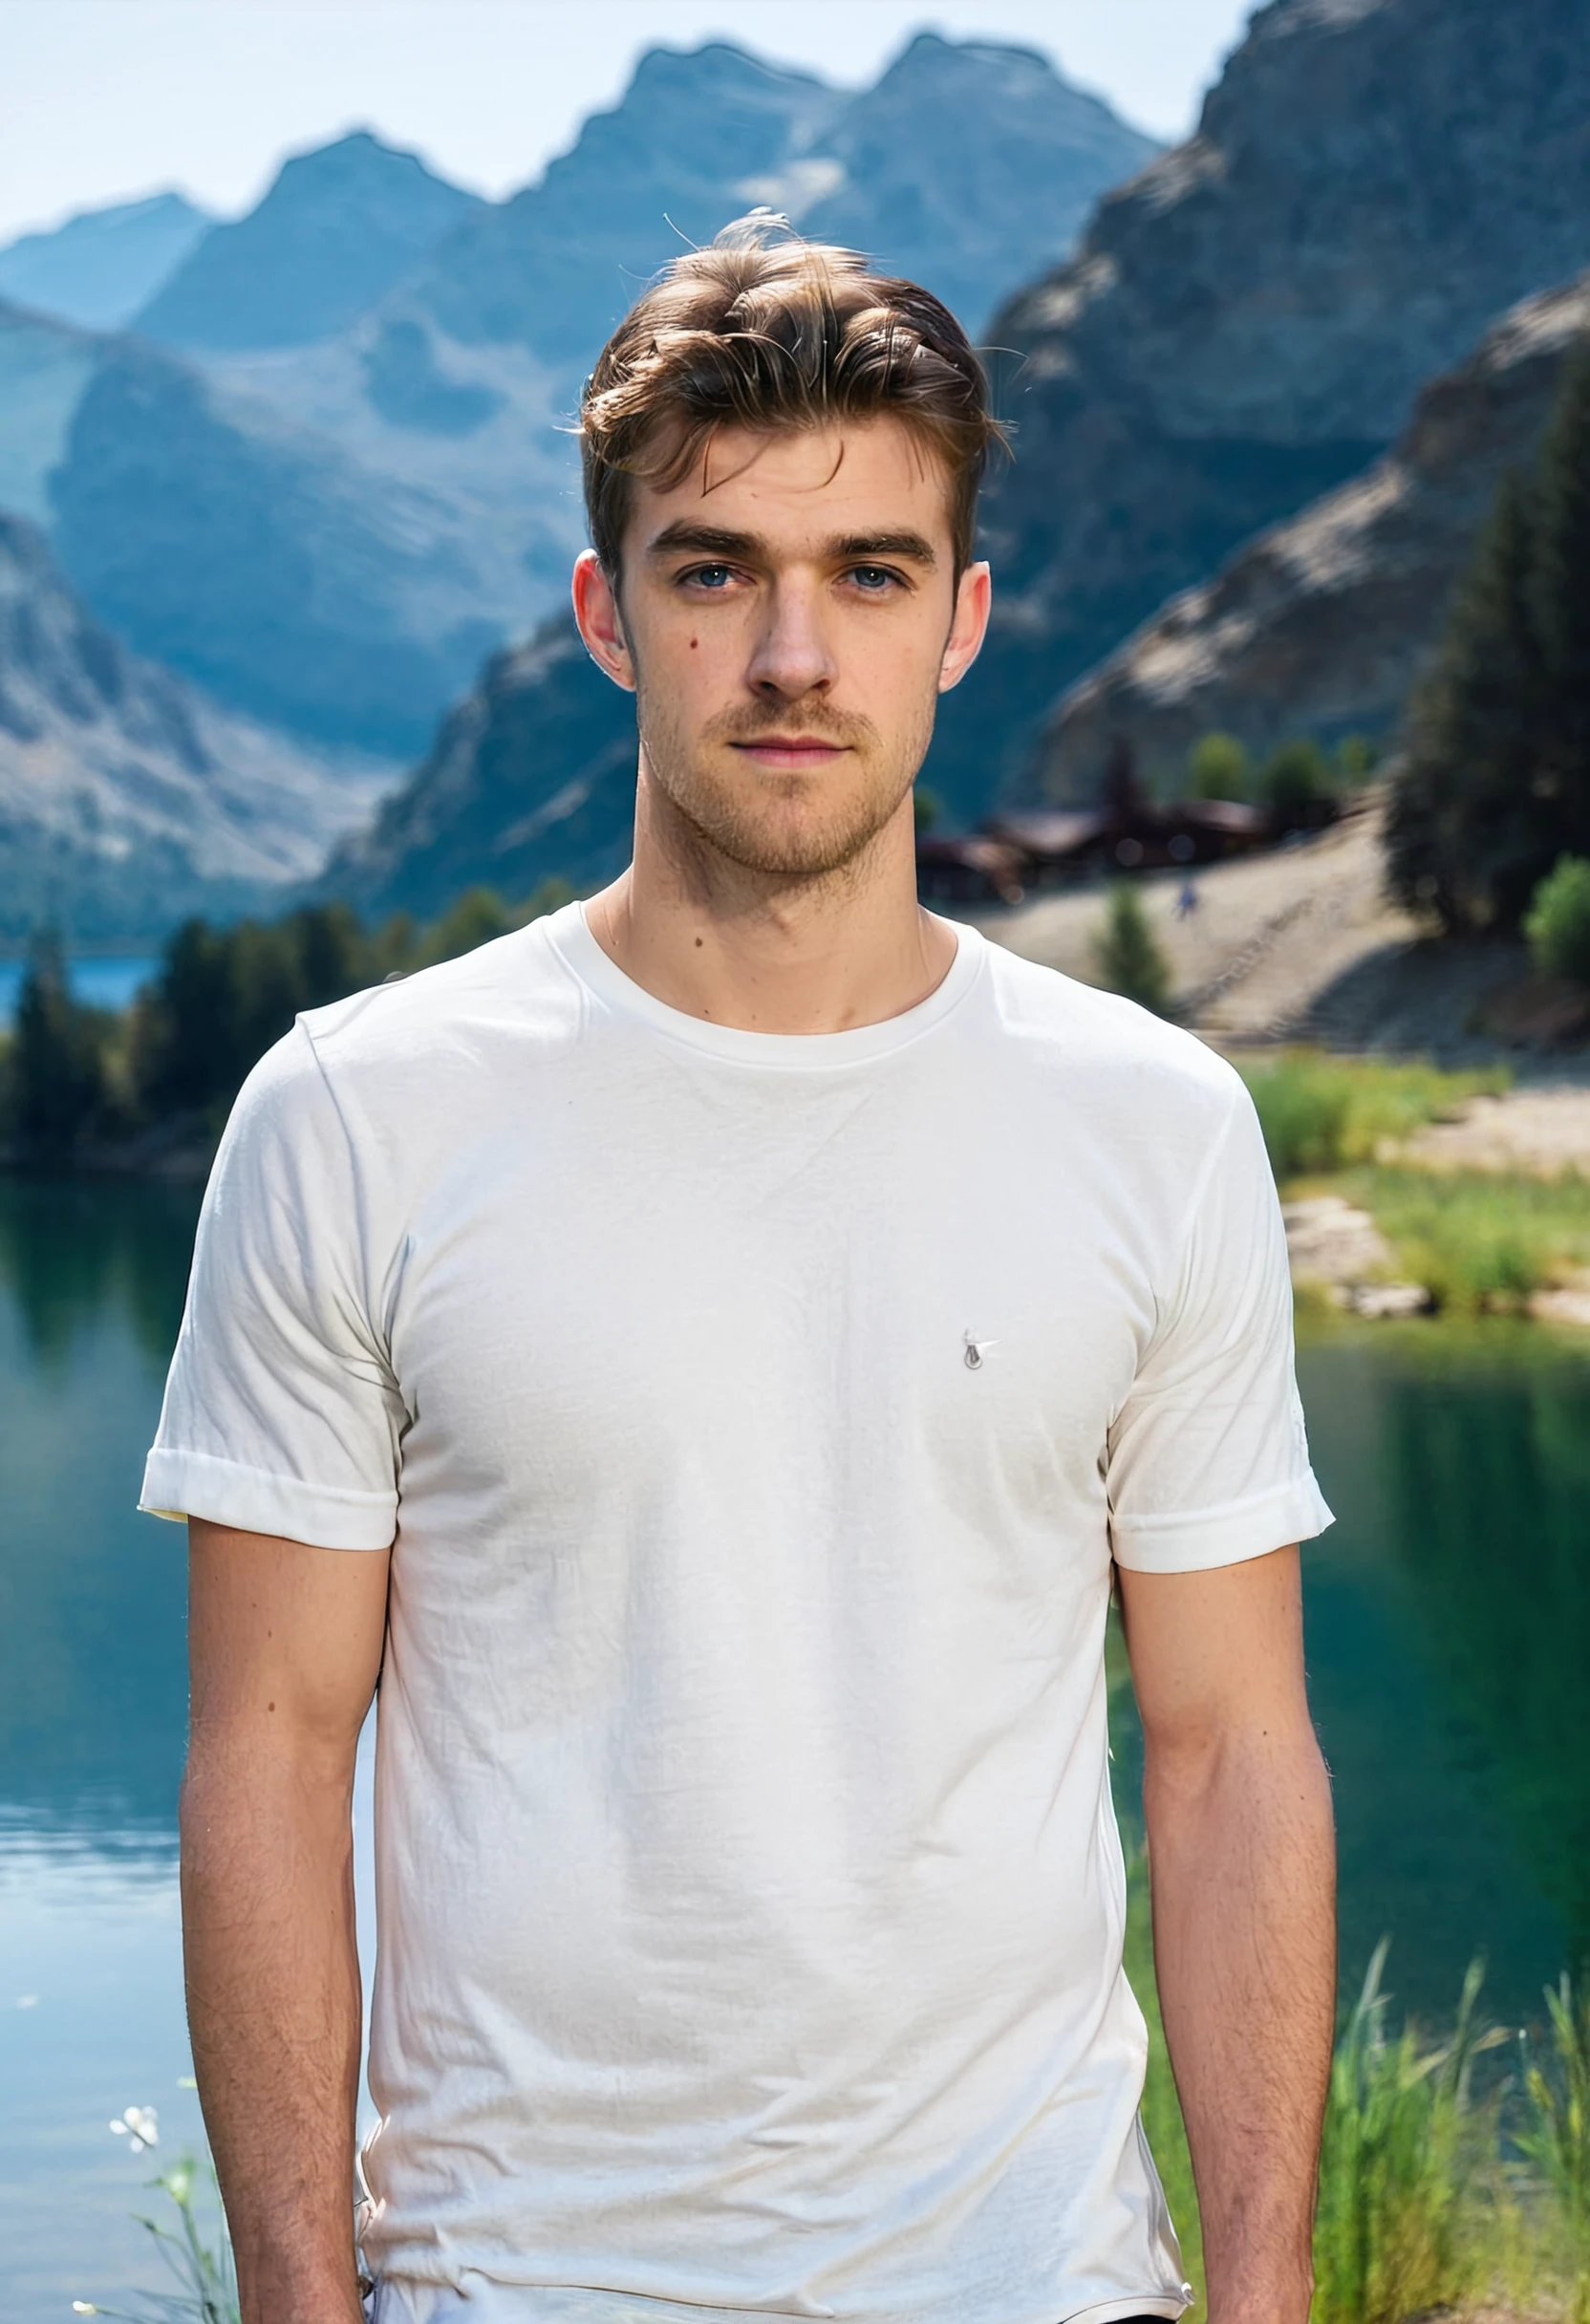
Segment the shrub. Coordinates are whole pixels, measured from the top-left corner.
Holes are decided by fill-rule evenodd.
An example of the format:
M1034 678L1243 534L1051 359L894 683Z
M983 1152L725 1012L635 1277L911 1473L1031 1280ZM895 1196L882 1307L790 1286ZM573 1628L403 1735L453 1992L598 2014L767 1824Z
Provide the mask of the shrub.
M1300 829L1315 828L1329 820L1337 803L1338 787L1329 764L1317 742L1300 738L1280 742L1266 761L1257 781L1259 799L1285 828Z
M1202 736L1189 756L1188 770L1190 795L1194 798L1243 801L1248 797L1252 775L1249 754L1240 741L1226 732L1214 731Z
M1468 1098L1507 1087L1506 1072L1452 1074L1425 1064L1340 1059L1317 1051L1294 1050L1275 1060L1247 1065L1242 1069L1257 1111L1274 1173L1279 1183L1302 1174L1331 1172L1372 1158L1382 1140L1402 1138L1423 1124L1451 1112Z
M1162 1016L1169 1013L1171 987L1170 971L1150 928L1139 893L1128 881L1117 881L1110 891L1106 927L1094 945L1095 967L1103 985Z
M1378 1168L1349 1181L1346 1191L1364 1202L1396 1251L1400 1272L1427 1286L1442 1311L1470 1316L1519 1308L1532 1293L1564 1271L1590 1262L1590 1180L1575 1175L1553 1180Z
M1361 785L1372 776L1378 764L1379 755L1375 742L1356 732L1345 737L1338 743L1334 758L1335 772L1340 782L1353 787Z
M1565 854L1536 889L1523 928L1538 965L1546 972L1590 986L1590 860Z

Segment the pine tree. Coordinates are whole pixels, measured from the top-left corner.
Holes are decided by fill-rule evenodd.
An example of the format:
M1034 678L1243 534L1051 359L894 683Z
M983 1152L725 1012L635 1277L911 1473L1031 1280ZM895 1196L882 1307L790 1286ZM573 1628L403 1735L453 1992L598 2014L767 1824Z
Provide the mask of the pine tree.
M1532 787L1543 742L1544 690L1535 600L1536 520L1531 486L1518 475L1506 477L1452 613L1438 664L1412 702L1407 763L1393 789L1387 828L1388 873L1394 889L1409 906L1432 908L1448 930L1467 932L1520 913L1549 860L1538 865Z
M1536 618L1547 703L1545 738L1536 788L1550 803L1559 843L1554 853L1590 854L1590 343L1588 339L1570 362L1542 449L1539 471L1535 564Z
M47 933L34 939L17 1007L13 1057L16 1126L26 1146L54 1153L72 1145L102 1109L105 1097L102 1015L76 1004L71 997L62 949L56 936Z
M1170 1009L1171 980L1168 967L1150 928L1137 889L1128 881L1121 880L1111 888L1106 927L1094 945L1095 967L1105 988L1120 994L1163 1017Z
M1407 759L1393 790L1387 831L1388 872L1394 889L1411 906L1431 908L1449 930L1516 929L1539 883L1562 854L1590 854L1590 347L1587 343L1567 363L1534 478L1506 477L1453 610L1435 668L1410 704Z

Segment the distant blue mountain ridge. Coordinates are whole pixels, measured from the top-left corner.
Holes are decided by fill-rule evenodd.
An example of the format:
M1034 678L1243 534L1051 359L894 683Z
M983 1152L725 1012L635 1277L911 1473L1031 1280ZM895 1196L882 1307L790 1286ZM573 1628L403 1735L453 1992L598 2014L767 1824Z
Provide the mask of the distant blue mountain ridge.
M334 336L378 302L464 218L489 205L439 177L415 154L395 150L368 131L356 131L330 145L287 160L259 204L240 221L214 227L137 312L133 325L140 334L196 355L304 346Z
M523 635L560 600L583 529L569 426L583 373L641 283L673 253L761 202L937 288L975 327L998 297L1067 250L1101 192L1137 171L1158 149L1031 52L922 34L866 91L843 91L720 42L643 55L619 104L594 116L532 185L499 204L481 202L365 130L289 160L247 217L210 228L133 316L133 334L84 346L40 317L0 313L0 475L15 507L45 521L64 570L99 619L227 704L310 741L416 754L487 650Z
M213 229L214 221L179 193L170 190L130 203L81 212L55 228L24 234L0 247L0 298L90 330L113 331L129 322Z

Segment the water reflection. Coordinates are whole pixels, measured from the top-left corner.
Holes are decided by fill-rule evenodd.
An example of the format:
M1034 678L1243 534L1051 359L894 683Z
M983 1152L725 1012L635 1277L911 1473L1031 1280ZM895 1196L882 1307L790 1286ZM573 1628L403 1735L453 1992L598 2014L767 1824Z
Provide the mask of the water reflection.
M185 1719L183 1536L135 1513L141 1460L158 1414L161 1379L180 1316L197 1199L195 1192L151 1185L0 1182L0 1847L62 1850L84 1844L116 1856L170 1850Z
M1305 1342L1300 1363L1318 1466L1341 1522L1306 1558L1311 1684L1337 1786L1343 1854L1344 1971L1353 1976L1383 1929L1392 1931L1397 1988L1431 2012L1447 2009L1471 1950L1490 1952L1493 2006L1521 2012L1568 1957L1590 1952L1590 1348L1492 1323L1472 1332L1354 1327ZM182 1535L135 1514L134 1496L180 1312L198 1194L184 1187L5 1181L0 1189L0 1858L88 1850L102 1862L170 1859L184 1719ZM1119 1739L1124 1788L1129 1789L1133 1738L1128 1722Z
M1305 1343L1299 1363L1318 1466L1340 1524L1305 1556L1312 1697L1335 1777L1342 1855L1344 1975L1354 1977L1382 1931L1392 1934L1394 1982L1426 2013L1449 2012L1467 1958L1488 1955L1490 2006L1511 2016L1538 2013L1540 1984L1585 1951L1590 1926L1590 1705L1583 1686L1590 1636L1590 1351L1532 1327L1493 1323L1472 1331L1375 1327Z
M1590 1960L1590 1369L1589 1366L1520 1330L1505 1355L1494 1344L1392 1374L1387 1384L1386 1433L1398 1553L1418 1592L1422 1650L1471 1732L1466 1759L1480 1789L1505 1815L1541 1891L1562 1915L1572 1960Z

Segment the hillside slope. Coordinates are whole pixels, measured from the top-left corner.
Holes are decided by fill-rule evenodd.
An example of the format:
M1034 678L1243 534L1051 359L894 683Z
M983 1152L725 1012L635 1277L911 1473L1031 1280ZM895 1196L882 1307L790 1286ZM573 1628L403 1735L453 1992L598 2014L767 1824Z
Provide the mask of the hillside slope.
M1590 327L1590 273L1564 289L1524 301L1494 327L1467 363L1429 385L1392 452L1359 478L1242 549L1215 579L1174 599L1126 645L1069 692L1042 729L1027 780L1032 795L1058 801L1093 796L1117 738L1129 741L1140 775L1173 784L1198 736L1216 728L1235 734L1257 757L1286 736L1305 732L1328 743L1350 732L1384 738L1396 727L1410 688L1441 634L1449 601L1505 470L1529 463L1548 418L1565 357Z
M366 819L390 776L387 768L303 754L257 727L222 713L171 676L133 657L92 618L69 591L35 527L0 515L0 938L16 939L48 916L80 938L148 938L189 912L274 904L289 886L311 875L338 833Z
M1000 592L991 648L975 678L946 706L930 779L958 810L971 810L1020 767L1043 710L1174 592L1208 577L1242 540L1362 470L1405 425L1418 387L1460 359L1493 320L1520 298L1576 275L1590 260L1590 56L1581 0L1522 0L1501 12L1483 0L1277 0L1258 11L1205 105L1197 136L1104 202L1078 255L1008 304L990 334L1022 359L1004 395L1017 429L1015 461L989 493L984 531Z
M423 917L439 913L467 885L487 884L510 899L524 898L547 876L559 876L588 890L617 874L628 859L633 823L636 748L634 700L595 669L568 616L550 619L525 647L492 657L476 685L448 716L428 757L380 809L370 830L347 840L333 857L322 883L324 893L346 896L370 915L403 909Z
M50 480L54 543L69 575L96 613L140 653L169 663L242 712L322 742L398 752L415 749L433 726L436 704L463 684L494 639L509 586L488 565L498 543L474 541L457 510L349 462L333 445L148 344L130 337L103 343L67 435L65 456Z

